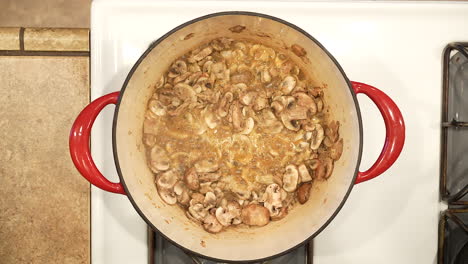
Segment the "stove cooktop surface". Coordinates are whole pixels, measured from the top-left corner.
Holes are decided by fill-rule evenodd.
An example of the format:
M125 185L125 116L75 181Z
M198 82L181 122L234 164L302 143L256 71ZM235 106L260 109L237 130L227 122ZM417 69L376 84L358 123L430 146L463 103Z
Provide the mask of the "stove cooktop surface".
M330 3L298 1L116 1L93 1L91 20L91 99L120 89L130 68L151 42L173 28L191 19L218 11L241 10L258 12L276 16L299 26L316 38L334 55L350 79L371 84L388 94L399 106L404 116L407 130L406 144L399 159L392 168L378 178L355 187L344 207L335 219L314 241L314 263L323 264L345 263L350 264L385 263L435 263L437 251L437 225L440 208L438 194L441 88L441 52L447 42L468 39L468 3L413 3L390 2ZM146 226L125 196L107 193L92 187L92 263L147 263ZM361 169L366 170L379 155L385 136L385 129L378 110L367 97L359 96L364 128L364 147ZM97 165L108 178L114 181L118 180L113 160L111 138L113 108L109 107L97 118L92 134L92 151Z

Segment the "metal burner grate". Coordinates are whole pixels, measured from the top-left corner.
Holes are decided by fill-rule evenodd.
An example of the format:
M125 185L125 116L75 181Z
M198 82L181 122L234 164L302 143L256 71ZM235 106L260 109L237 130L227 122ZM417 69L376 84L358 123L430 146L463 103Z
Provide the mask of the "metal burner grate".
M442 113L441 155L441 167L440 190L441 198L446 201L451 205L468 205L468 164L468 159L465 160L468 149L468 50L467 52L468 42L458 42L449 44L444 50L443 61L443 90Z

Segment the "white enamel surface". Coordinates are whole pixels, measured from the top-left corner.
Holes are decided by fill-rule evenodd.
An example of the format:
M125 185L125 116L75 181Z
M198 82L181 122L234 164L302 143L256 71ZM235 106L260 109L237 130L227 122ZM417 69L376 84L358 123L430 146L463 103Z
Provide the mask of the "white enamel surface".
M235 10L255 11L279 17L299 26L315 37L337 58L350 79L369 83L389 94L400 107L405 118L407 133L405 149L396 164L379 179L356 186L340 214L335 219L315 240L314 263L323 264L348 263L435 263L437 247L439 139L441 80L441 52L447 42L468 39L468 5L461 3L369 3L249 2L215 2L99 1L93 3L91 28L92 70L91 77L92 99L119 89L132 65L151 42L177 25L199 16L218 11ZM106 193L93 187L92 192L92 263L147 263L146 226L125 196ZM361 168L368 168L378 155L384 139L384 126L377 109L363 96L359 96L364 128L364 150ZM111 128L113 108L109 107L97 120L92 135L92 150L97 165L112 181L117 179L113 161L111 141Z

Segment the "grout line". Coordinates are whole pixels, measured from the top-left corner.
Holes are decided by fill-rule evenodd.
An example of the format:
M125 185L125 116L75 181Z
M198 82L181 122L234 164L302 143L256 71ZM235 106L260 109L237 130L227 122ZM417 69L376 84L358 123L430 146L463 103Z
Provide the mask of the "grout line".
M24 51L24 34L25 28L23 27L21 27L19 33L19 38L20 50L23 51Z
M87 51L35 51L15 50L11 51L7 50L0 50L0 56L80 56L89 57L91 52Z

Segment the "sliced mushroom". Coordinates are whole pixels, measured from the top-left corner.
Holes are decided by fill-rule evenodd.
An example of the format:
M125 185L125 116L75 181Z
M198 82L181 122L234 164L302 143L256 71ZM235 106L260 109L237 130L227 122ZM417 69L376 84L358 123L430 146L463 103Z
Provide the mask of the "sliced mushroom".
M334 159L332 160L336 160L340 159L341 156L343 151L343 139L341 139L333 145L330 149L330 158Z
M207 182L203 183L200 183L200 187L199 192L203 194L205 194L209 192L213 192L214 191L212 187L211 186L211 182Z
M156 184L159 188L164 189L172 189L177 182L178 181L178 177L175 170L169 170L157 176Z
M174 78L186 72L187 70L187 64L182 60L177 60L171 67L169 70L168 76L171 78Z
M220 117L226 117L228 113L229 104L232 102L233 98L233 94L230 92L226 92L223 96L220 102L216 114Z
M322 112L322 111L324 107L323 100L319 98L315 100L317 101L315 102L317 107L317 112Z
M235 218L239 218L241 213L240 206L237 202L230 202L225 206L227 207L218 207L216 210L215 214L217 219L223 226L230 226Z
M287 114L290 120L302 120L307 119L308 108L307 108L303 106L295 105L289 109L288 109L282 113Z
M207 47L205 48L196 54L192 57L195 61L200 61L202 60L212 53L213 49L211 47Z
M267 208L257 204L250 204L242 209L241 214L241 218L243 223L251 226L264 226L269 223L270 219L270 214Z
M310 190L312 185L309 181L308 183L304 183L298 188L297 193L297 198L300 204L303 204L308 201L308 200L310 196Z
M320 162L319 165L316 170L316 174L318 179L321 180L327 179L330 177L333 170L333 163L332 159L328 158L327 158Z
M204 218L203 222L203 226L205 230L211 233L216 233L220 232L223 228L223 227L214 215L209 214L209 215Z
M199 181L203 183L206 182L213 182L218 181L221 176L222 175L216 172L212 172L210 173L201 173L199 176Z
M307 160L305 163L310 170L316 170L318 167L320 163L320 160L316 159L310 159L312 160Z
M143 136L143 141L145 145L149 147L153 147L156 143L157 139L155 135L147 133L144 133Z
M319 124L315 124L315 129L316 130L312 131L313 135L311 141L311 149L313 150L317 150L320 146L324 138L324 132L323 127Z
M176 94L181 100L186 101L192 102L196 101L196 96L197 94L191 86L185 83L177 83L174 87L173 89L176 91Z
M217 128L219 120L218 119L215 115L211 109L205 108L202 112L203 117L206 125L211 129Z
M301 92L297 92L299 93L295 93L294 95L295 99L296 97L297 105L305 107L308 109L310 109L311 113L314 114L317 112L317 107L315 101L310 96L305 93Z
M237 131L243 130L242 129L242 114L240 106L238 101L236 101L232 104L231 109L231 115L233 126Z
M274 216L271 216L271 220L276 221L280 220L285 217L288 213L288 206L284 206L280 208L278 214Z
M288 192L294 192L296 189L299 177L299 174L297 169L296 166L292 165L288 165L285 170L286 170L283 176L283 189Z
M296 120L292 119L291 118L291 117L287 111L283 111L280 115L283 125L288 129L293 131L297 131L300 129L300 125L299 124Z
M248 71L243 71L243 72L236 74L232 75L230 79L233 84L244 83L250 83L250 82L252 78L252 74ZM239 65L238 71L240 70L240 66Z
M267 107L268 103L268 99L264 97L260 96L257 96L254 101L253 106L253 110L258 111L259 111Z
M269 69L263 69L265 70L261 71L261 75L260 78L261 76L260 80L261 78L262 83L269 83L271 80L271 76L268 70Z
M293 76L287 75L283 80L280 85L280 90L285 94L290 94L295 87L296 85L296 80Z
M205 198L205 196L203 194L199 193L192 193L191 197L192 199L190 201L190 205L194 205L198 203L198 204L202 204Z
M166 107L158 100L150 100L148 106L149 110L157 116L164 116L166 113Z
M312 181L312 178L310 174L308 169L307 169L306 165L302 164L299 167L298 165L298 170L300 177L300 182L307 182Z
M245 93L241 96L240 97L240 102L245 105L247 106L251 105L254 101L257 95L257 92L251 91L246 93Z
M240 133L245 135L250 134L253 130L255 123L253 118L251 117L250 117L246 119L244 123L244 127L243 129Z
M173 190L168 189L164 189L160 188L162 189L158 189L158 193L162 200L166 203L170 205L173 205L177 203L177 197Z
M270 184L266 189L261 200L262 201L264 202L264 207L268 209L271 217L275 217L275 216L279 215L282 206L281 193L281 188L279 185L275 184Z
M176 84L181 83L181 82L186 80L191 74L191 72L186 72L182 74L181 74L178 76L174 78L173 83Z
M326 136L329 137L332 142L336 142L338 139L339 134L338 134L340 123L337 121L333 121L329 124L328 124L327 128L325 131Z
M193 205L188 208L188 211L192 217L196 219L201 221L207 216L208 212L208 211L203 205L198 203Z
M212 192L207 192L204 199L203 204L205 208L211 208L215 206L216 204L216 195Z
M206 159L208 160L203 160L199 161L194 165L196 172L201 173L208 173L217 171L219 169L219 165L215 162L212 160L210 160Z
M189 203L191 199L186 185L181 181L180 181L176 183L173 190L177 197L177 201L181 204L186 206L190 204Z
M271 105L271 107L275 112L276 113L278 114L282 112L284 108L283 104L281 102L277 101L273 101Z
M190 168L192 169L187 170L185 174L184 175L184 181L188 188L192 190L198 190L200 186L199 182L199 178L195 168Z
M151 149L150 154L150 167L153 172L164 171L168 170L170 166L170 160L168 155L166 151L162 148L156 145Z

